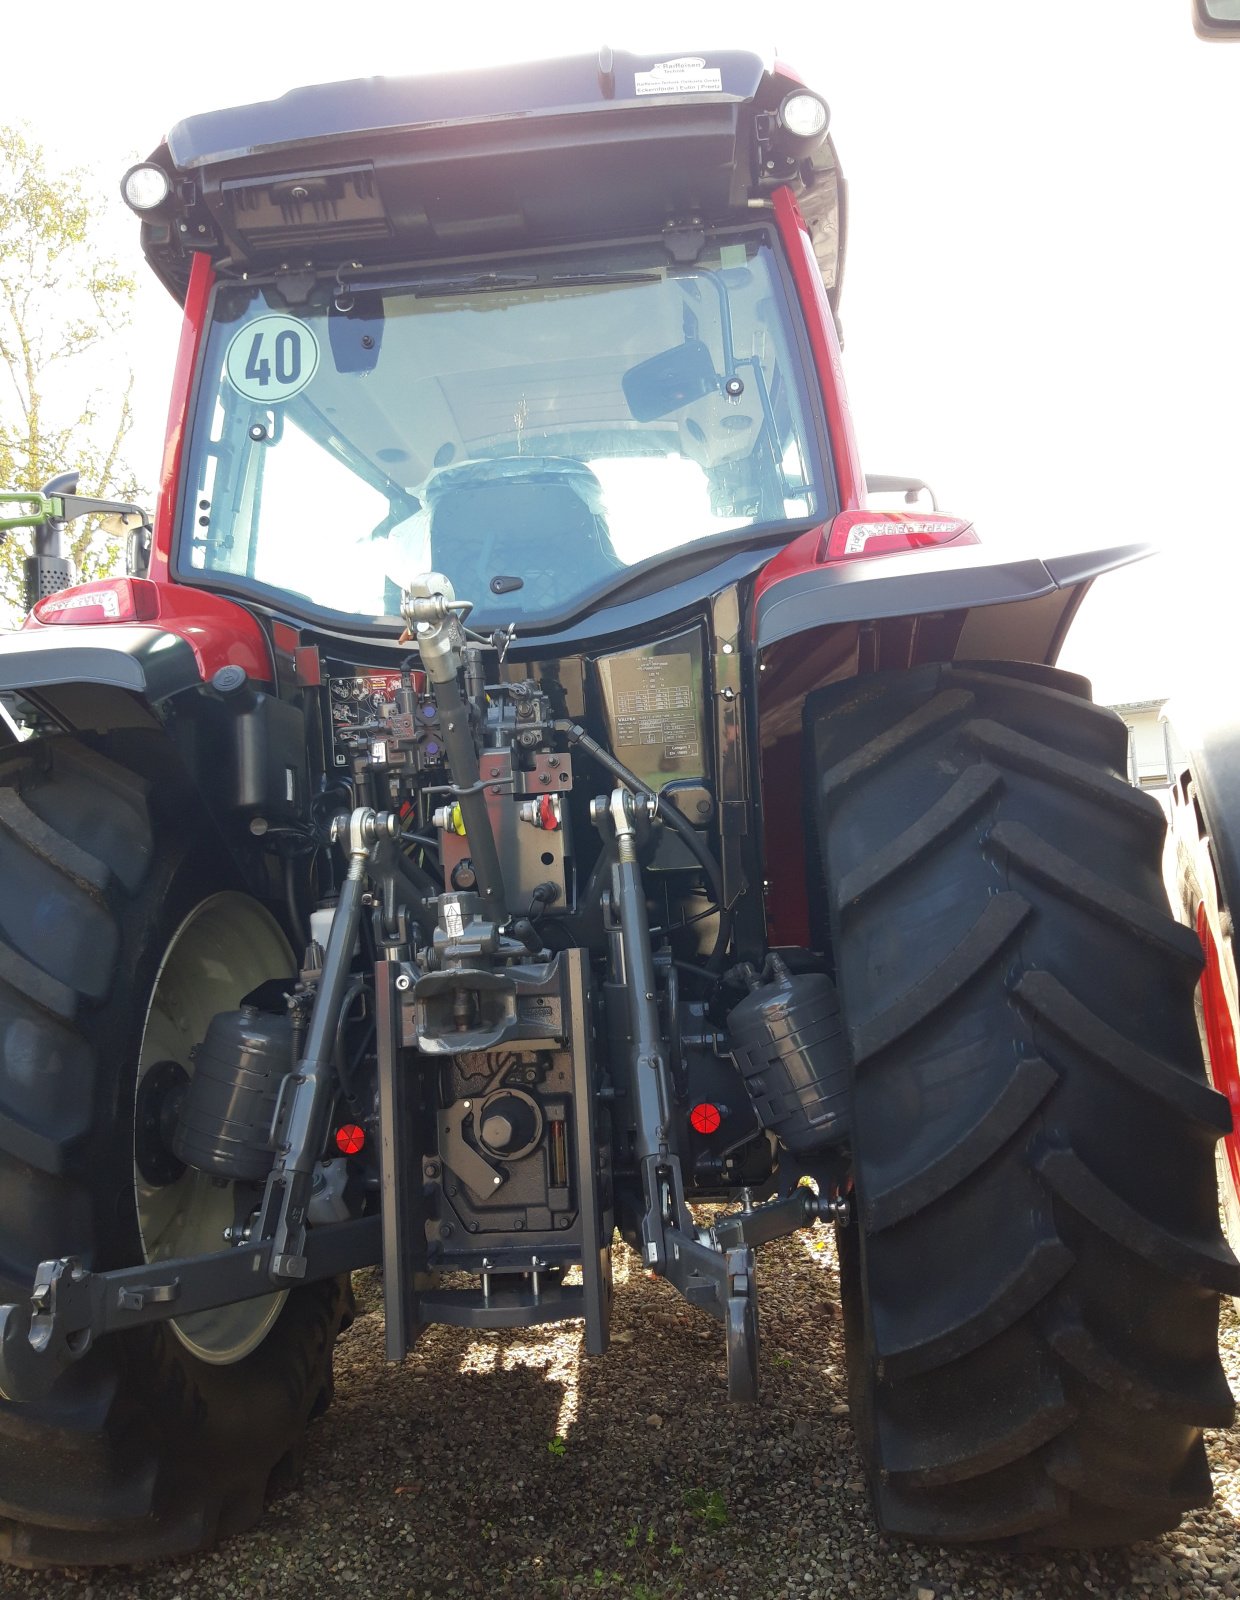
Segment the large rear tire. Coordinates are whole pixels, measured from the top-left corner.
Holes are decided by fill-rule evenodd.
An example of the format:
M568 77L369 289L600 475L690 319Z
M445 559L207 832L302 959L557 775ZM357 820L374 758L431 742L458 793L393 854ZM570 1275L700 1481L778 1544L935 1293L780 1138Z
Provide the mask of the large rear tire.
M1192 1007L1202 959L1196 935L1169 916L1159 870L1164 821L1158 803L1123 781L1126 733L1120 719L1090 703L1084 681L1048 668L972 663L874 675L814 695L806 711L829 940L853 1053L854 1224L840 1238L852 1410L880 1524L889 1532L936 1541L1004 1540L1063 1546L1123 1543L1164 1532L1212 1492L1201 1429L1228 1425L1235 1409L1216 1351L1219 1296L1240 1289L1240 1268L1219 1231L1213 1145L1231 1127L1227 1104L1204 1080Z
M192 1171L150 1184L135 1165L137 1083L157 1061L177 1060L186 1070L209 1011L231 1008L288 953L282 936L260 904L241 892L220 852L204 851L187 817L163 813L159 789L74 739L48 739L0 755L0 1298L27 1296L39 1260L73 1254L98 1269L222 1248L219 1223L231 1214L231 1194ZM291 1467L308 1422L330 1399L332 1346L351 1305L348 1283L331 1281L228 1311L108 1336L66 1372L43 1403L0 1405L0 1558L27 1567L141 1562L197 1550L258 1520L273 1476Z

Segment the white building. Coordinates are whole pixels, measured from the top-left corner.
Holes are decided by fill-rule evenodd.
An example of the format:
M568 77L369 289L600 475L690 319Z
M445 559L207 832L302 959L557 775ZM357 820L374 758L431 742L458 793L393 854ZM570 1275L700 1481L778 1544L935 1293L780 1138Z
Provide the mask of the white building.
M1157 790L1168 788L1185 759L1171 728L1163 716L1166 698L1114 704L1110 708L1122 718L1128 729L1128 777L1133 784L1144 789Z

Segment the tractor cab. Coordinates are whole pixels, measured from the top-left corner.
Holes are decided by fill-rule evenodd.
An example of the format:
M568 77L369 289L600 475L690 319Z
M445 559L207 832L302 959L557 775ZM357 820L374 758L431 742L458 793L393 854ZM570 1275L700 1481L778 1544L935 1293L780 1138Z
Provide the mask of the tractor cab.
M606 52L603 56L439 80L379 80L298 90L274 102L186 120L123 185L143 219L143 247L157 274L200 315L201 341L186 418L185 484L157 557L176 581L289 607L326 624L393 632L402 584L417 570L442 570L472 605L475 624L552 628L639 586L671 556L692 553L699 571L719 556L821 520L836 500L829 450L812 407L813 357L775 227L771 194L795 190L809 200L816 257L834 297L842 264L842 188L823 101L783 69L740 54L655 61Z

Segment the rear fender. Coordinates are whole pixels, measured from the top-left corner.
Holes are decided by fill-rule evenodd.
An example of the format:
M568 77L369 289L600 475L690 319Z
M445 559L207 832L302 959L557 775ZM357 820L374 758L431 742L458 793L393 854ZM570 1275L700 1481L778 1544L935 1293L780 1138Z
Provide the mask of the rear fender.
M248 825L258 816L277 821L304 816L309 792L305 714L298 698L282 699L275 691L271 648L256 619L246 610L222 599L164 585L149 585L159 590L159 615L152 623L40 624L31 617L21 631L0 641L0 692L28 700L48 725L89 739L103 750L123 745L141 753L155 783L172 785L174 770L181 777L178 790L194 795L235 853L253 843ZM220 668L242 668L221 680Z
M1010 658L1053 662L1072 614L1094 577L1154 554L1154 546L1131 544L1046 558L1008 556L976 544L955 548L935 547L904 553L826 561L819 558L823 542L820 529L796 539L758 574L753 611L754 645L760 650L800 633L842 623L859 624L938 613L967 613L963 634L1000 641L1008 633L1027 635L1025 619L1005 611L1003 617L980 618L991 608L1027 606L1058 596L1058 602L1038 605L1039 621L1033 636L1023 640L1019 655L998 643L973 649L974 638L957 654L990 659Z
M906 668L931 660L989 660L1054 664L1077 608L1096 576L1153 554L1151 546L1136 544L1043 559L1008 556L975 544L828 561L820 560L824 530L816 529L795 540L759 573L750 614L751 641L760 661L758 730L768 938L773 945L805 945L810 941L809 880L803 813L802 712L806 696L827 682L865 672Z

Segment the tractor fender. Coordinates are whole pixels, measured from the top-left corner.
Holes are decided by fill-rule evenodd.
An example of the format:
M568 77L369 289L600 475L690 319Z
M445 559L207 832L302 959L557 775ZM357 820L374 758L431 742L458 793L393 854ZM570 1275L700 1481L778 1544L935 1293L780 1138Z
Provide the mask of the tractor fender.
M839 623L866 623L890 618L1019 606L1037 609L1035 633L1045 639L1034 655L1029 644L1020 651L1023 659L1053 660L1071 617L1095 577L1154 554L1154 546L1136 543L1043 558L1005 554L977 544L955 549L936 547L893 554L828 561L812 559L819 544L798 540L764 569L757 586L753 614L754 642L758 650L797 634ZM1015 616L995 622L997 627L1024 632ZM1001 657L1007 653L1000 645L971 652Z
M43 691L39 698L53 706L68 697L55 692L75 685L126 691L155 708L178 693L203 683L196 655L187 639L164 628L140 625L110 624L89 627L57 628L35 625L5 638L0 645L0 691Z
M254 617L225 601L191 611L186 608L150 625L112 622L82 625L42 625L30 619L22 630L0 640L0 693L26 698L65 732L90 736L96 742L138 744L155 753L148 758L168 772L175 764L220 828L230 835L258 816L277 821L298 817L308 797L306 716L298 697L284 699L276 691L271 649ZM220 668L232 669L228 679L221 678Z

